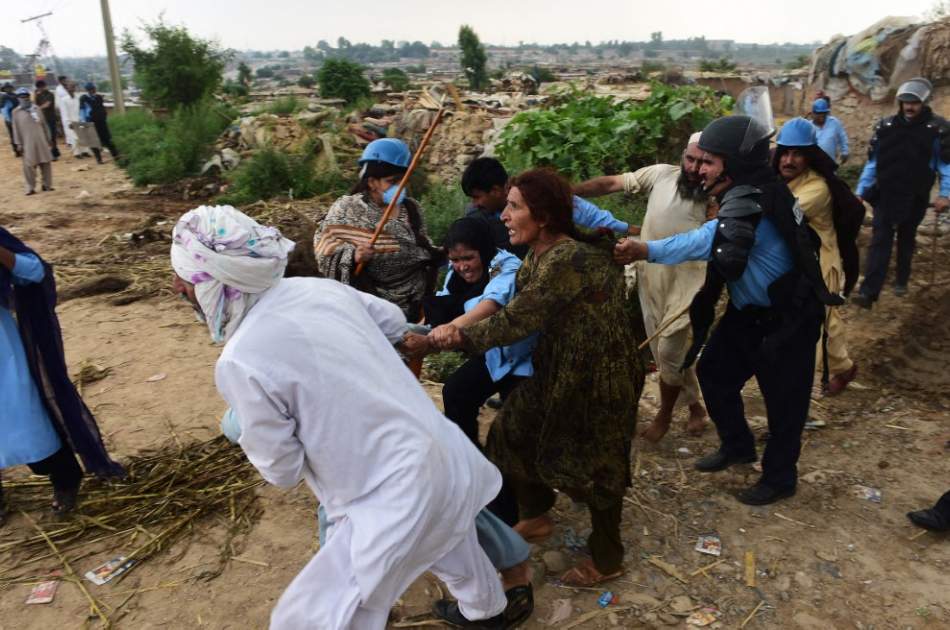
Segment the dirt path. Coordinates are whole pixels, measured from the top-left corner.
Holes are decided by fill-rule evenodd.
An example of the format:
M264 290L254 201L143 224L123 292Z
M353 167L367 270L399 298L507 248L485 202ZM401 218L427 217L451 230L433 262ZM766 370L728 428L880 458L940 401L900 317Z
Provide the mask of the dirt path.
M627 576L609 585L621 602L602 611L595 603L601 592L560 588L543 572L542 553L553 551L575 556L571 548L589 527L583 510L562 497L557 506L558 535L535 553L537 609L527 628L542 628L557 600L569 600L570 617L557 627L600 628L681 626L693 607L715 606L722 627L736 628L763 602L745 628L934 628L950 626L950 547L946 536L918 535L903 513L929 504L950 487L950 400L946 353L950 345L950 273L940 270L937 287L923 286L929 274L929 247L920 251L910 297L901 301L887 294L872 312L848 310L853 354L861 368L857 386L836 399L817 399L812 414L827 426L806 434L798 496L775 506L748 509L729 495L755 478L751 467L709 476L692 471L694 457L716 446L715 436L685 437L680 420L659 448L637 443L634 458L636 485L628 494L624 514ZM112 370L106 378L88 386L83 393L119 459L172 438L205 439L217 434L217 422L225 407L214 389L212 367L219 351L187 309L167 293L117 306L109 294L70 300L60 305L68 362L74 374L86 362ZM142 565L119 584L88 587L110 607L122 605L119 628L264 628L277 596L316 550L314 500L303 487L285 493L266 487L259 490L263 513L253 530L235 542L235 556L216 579L205 581L195 577L219 564L224 527L215 520L197 526L193 536ZM54 165L54 192L22 197L19 163L0 151L0 225L12 230L54 263L64 263L60 282L69 283L103 252L119 252L113 241L153 217L171 219L194 203L133 191L118 168L65 158ZM0 591L0 629L81 627L89 608L76 585L64 584L52 605L24 607L29 585L16 585ZM424 576L404 596L394 618L424 613L439 591L434 581ZM699 533L718 532L723 544L722 562L704 573L693 573L718 559L693 551ZM758 435L765 433L765 414L754 386L747 389L747 411ZM118 543L76 562L83 571L127 550ZM128 244L130 259L159 261L166 244L159 242L138 251ZM641 420L648 421L656 407L656 382L652 376L641 404ZM27 520L16 514L0 533L0 543L25 533ZM882 501L876 504L854 494L857 484L881 489ZM756 587L745 586L745 553L755 554ZM670 576L649 559L671 564L686 582ZM0 574L16 555L0 555ZM3 471L7 479L25 475L25 469ZM57 568L54 561L36 573Z

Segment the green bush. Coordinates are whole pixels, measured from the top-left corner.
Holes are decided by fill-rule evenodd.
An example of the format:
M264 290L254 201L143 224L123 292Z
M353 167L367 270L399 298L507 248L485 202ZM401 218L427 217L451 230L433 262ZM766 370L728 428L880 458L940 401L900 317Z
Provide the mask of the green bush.
M223 84L222 89L223 93L229 96L236 97L246 97L249 93L249 89L247 85L242 83L228 80Z
M161 119L144 110L131 110L125 114L110 116L110 129L121 156L118 161L136 185L169 183L190 175L195 175L211 153L213 144L224 130L237 115L236 111L227 106L204 101L197 104L179 108L169 118Z
M459 352L445 352L426 356L423 361L422 377L433 382L443 383L460 367L468 360L467 356Z
M343 195L347 190L349 183L339 171L316 173L314 167L314 153L310 146L299 153L289 153L270 148L263 149L241 164L229 177L231 183L228 192L218 198L219 202L234 205L242 205L279 196L287 196L295 198L309 198L319 194Z
M424 215L427 231L433 242L437 245L441 245L450 224L457 219L463 217L469 201L458 183L437 183L429 186L419 199Z
M364 69L362 65L342 59L327 59L317 73L317 79L319 83L321 96L325 98L342 98L349 104L371 95L371 87L368 80L364 75Z
M669 86L654 82L650 97L642 102L626 101L616 102L613 98L590 95L576 89L562 93L548 108L520 112L503 131L498 149L499 157L511 173L542 165L554 167L571 180L579 181L606 174L615 174L658 162L677 162L690 134L701 129L713 119L727 113L732 105L731 97L717 97L710 88L695 86Z
M306 108L306 102L294 96L290 96L282 97L263 105L255 111L255 115L265 113L276 115L291 115Z
M384 71L382 75L382 79L393 91L402 92L408 89L410 85L410 81L408 75L403 71L397 68L389 68Z

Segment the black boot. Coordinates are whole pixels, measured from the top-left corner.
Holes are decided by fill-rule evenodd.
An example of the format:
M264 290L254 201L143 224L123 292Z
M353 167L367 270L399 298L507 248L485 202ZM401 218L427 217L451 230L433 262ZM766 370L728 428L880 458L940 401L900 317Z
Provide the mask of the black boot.
M754 452L752 454L740 456L729 455L721 449L700 459L693 466L701 472L715 472L724 470L735 464L744 464L756 462L756 456Z
M95 148L91 149L95 157L98 164L102 164L103 162L101 155L101 149Z
M770 504L782 499L793 496L796 492L796 488L775 489L760 482L751 487L737 493L737 499L744 504L756 506Z

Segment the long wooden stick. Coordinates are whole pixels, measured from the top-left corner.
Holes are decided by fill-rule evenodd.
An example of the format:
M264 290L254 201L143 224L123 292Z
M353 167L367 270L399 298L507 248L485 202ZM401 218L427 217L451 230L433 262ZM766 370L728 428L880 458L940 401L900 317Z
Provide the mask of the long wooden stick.
M389 203L376 227L374 232L369 242L371 248L376 242L386 224L392 217L400 195L407 184L410 177L417 165L435 129L441 120L445 111L444 101L440 106L435 118L423 137L407 169L400 182L396 192L393 198ZM361 262L356 267L355 274L359 275L365 266L365 262Z
M687 305L676 314L663 323L657 330L638 346L638 350L642 350L652 341L658 337L658 336L683 315L688 312L691 303L687 303Z

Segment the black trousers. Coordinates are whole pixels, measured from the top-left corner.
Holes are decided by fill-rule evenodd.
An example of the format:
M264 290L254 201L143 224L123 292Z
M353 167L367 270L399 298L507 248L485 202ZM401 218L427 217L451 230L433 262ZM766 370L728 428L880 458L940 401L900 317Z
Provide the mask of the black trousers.
M56 140L57 136L57 127L55 118L51 119L47 118L45 120L49 131L51 142L51 151L54 158L60 157L60 152L58 148Z
M445 382L442 391L446 417L459 426L474 444L481 450L478 429L478 416L480 409L491 396L498 393L504 400L526 377L509 374L498 381L493 381L486 365L484 355L479 355L470 359L455 371ZM509 526L516 524L519 518L517 502L508 484L503 482L503 486L499 495L486 507Z
M13 133L12 122L4 120L8 133L10 139L10 143L15 155L19 157L20 153L17 149L13 139Z
M51 455L39 461L27 464L34 474L49 476L53 489L69 491L78 487L83 476L83 472L75 456L70 447L64 445ZM2 484L0 484L0 501L2 501Z
M897 242L896 271L895 284L906 286L911 274L911 265L915 247L917 230L926 213L927 199L907 199L907 208L888 210L879 205L874 207L872 230L872 237L867 256L864 279L860 288L860 293L873 299L877 298L883 288L890 260L895 234ZM901 217L899 221L894 220L895 214Z
M102 120L100 121L93 121L97 134L103 147L108 149L113 158L117 158L119 154L112 141L111 137L111 133L108 127L107 121Z
M741 392L745 383L754 375L763 395L768 417L769 437L762 461L762 483L779 490L795 487L797 482L797 463L801 448L801 437L807 417L814 374L816 349L821 323L819 319L804 321L777 347L771 360L763 356L762 343L767 335L775 332L778 326L771 310L739 311L730 304L726 313L709 339L697 366L697 375L709 415L715 424L721 441L722 450L732 456L747 456L756 454L755 440L746 420Z

